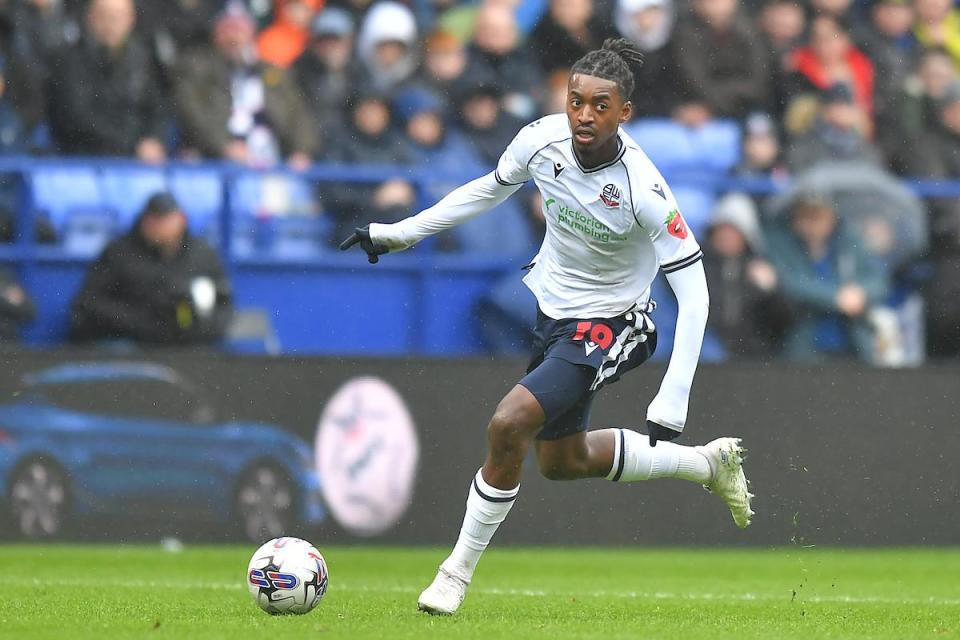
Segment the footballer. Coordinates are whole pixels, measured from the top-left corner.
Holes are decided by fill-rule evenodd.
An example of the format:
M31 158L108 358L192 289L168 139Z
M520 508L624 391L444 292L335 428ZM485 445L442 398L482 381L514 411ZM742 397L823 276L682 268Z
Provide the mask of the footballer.
M720 438L702 446L681 446L672 442L684 429L690 392L707 320L709 300L699 245L687 227L667 183L637 144L619 126L631 117L635 70L642 56L627 39L608 39L599 50L589 52L572 66L565 114L548 115L522 129L503 153L495 171L454 190L434 206L395 224L373 224L355 231L340 247L345 250L358 243L374 264L384 253L399 251L496 206L532 178L541 193L546 224L545 238L524 279L539 303L534 355L526 374L502 399L488 425L488 457L470 483L462 528L453 550L417 603L420 609L432 614L453 614L460 607L479 559L518 496L522 462L533 446L541 473L552 481L602 477L619 483L672 477L702 484L726 502L738 527L747 527L752 519L751 498L741 466L743 453L739 438ZM597 392L652 356L658 338L651 314L650 285L662 269L680 305L673 351L659 390L646 411L647 436L627 428L588 429L591 405Z

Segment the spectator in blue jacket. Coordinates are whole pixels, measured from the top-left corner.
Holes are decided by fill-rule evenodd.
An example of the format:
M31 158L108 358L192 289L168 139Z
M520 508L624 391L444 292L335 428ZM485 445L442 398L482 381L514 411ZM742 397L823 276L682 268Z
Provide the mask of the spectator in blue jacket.
M856 355L869 362L873 354L873 337L868 318L871 307L885 299L889 288L889 274L872 261L860 242L838 217L833 202L824 194L808 192L798 195L791 204L789 214L773 225L768 236L769 254L778 272L783 292L796 308L794 323L786 338L785 353L791 359L805 361Z

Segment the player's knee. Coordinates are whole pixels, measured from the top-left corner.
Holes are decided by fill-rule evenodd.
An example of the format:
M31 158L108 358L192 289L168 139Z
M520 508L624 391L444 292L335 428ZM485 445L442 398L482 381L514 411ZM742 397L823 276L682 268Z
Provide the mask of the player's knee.
M488 435L492 444L499 447L509 447L520 442L523 438L524 430L521 423L516 416L510 413L497 411L492 418L488 426Z
M544 464L542 461L539 465L539 473L545 478L552 481L560 481L570 479L569 471L563 467L552 464Z
M505 399L498 406L488 426L488 433L491 443L501 446L507 446L520 443L533 437L541 425L542 419L542 411L537 407L532 407L525 403Z

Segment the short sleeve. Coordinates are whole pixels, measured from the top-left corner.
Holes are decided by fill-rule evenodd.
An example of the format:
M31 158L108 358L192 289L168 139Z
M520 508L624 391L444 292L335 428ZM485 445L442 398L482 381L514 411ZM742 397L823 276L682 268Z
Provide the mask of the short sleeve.
M536 142L542 138L540 131L541 120L538 120L522 128L514 138L503 153L498 163L495 174L497 182L506 186L513 186L527 182L531 177L529 170L529 163L539 147Z
M700 246L686 223L673 194L663 179L655 169L646 178L633 176L633 188L640 191L635 203L635 214L638 222L647 232L653 242L657 258L664 273L671 273L696 263L703 257Z

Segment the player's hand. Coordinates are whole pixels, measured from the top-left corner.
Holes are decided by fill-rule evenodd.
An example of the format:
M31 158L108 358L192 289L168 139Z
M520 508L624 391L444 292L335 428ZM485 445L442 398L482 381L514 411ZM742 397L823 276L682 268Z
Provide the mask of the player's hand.
M649 420L648 419L647 424L650 446L655 448L657 441L670 441L675 439L679 436L681 432L662 426Z
M369 226L365 226L359 228L339 245L340 250L345 251L354 245L359 243L362 250L366 252L369 263L374 264L379 261L379 256L388 252L388 248L372 241L369 231Z

